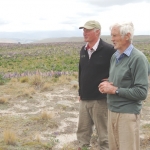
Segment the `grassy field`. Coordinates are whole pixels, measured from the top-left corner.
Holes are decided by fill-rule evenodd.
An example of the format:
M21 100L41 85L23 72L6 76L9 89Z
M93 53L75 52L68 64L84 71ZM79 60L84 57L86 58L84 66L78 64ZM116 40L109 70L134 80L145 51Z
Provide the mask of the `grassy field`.
M31 73L35 73L35 71L46 72L53 71L64 72L68 71L70 72L74 72L78 71L79 52L81 48L84 44L83 42L79 42L69 43L59 42L61 43L56 43L26 44L0 44L0 73L2 74L9 73L13 73L15 74L20 73L24 73L26 74L30 72ZM150 40L146 39L140 39L138 36L134 41L134 45L140 50L145 53L145 54L150 61ZM108 42L108 38L104 38L104 40Z
M33 72L31 71L39 70L43 72L52 71L50 70L57 71L77 71L78 66L79 52L80 48L83 43L53 43L49 44L28 44L24 45L18 44L10 44L12 45L6 44L0 45L0 72L6 73L11 72L20 72L20 73L28 71Z

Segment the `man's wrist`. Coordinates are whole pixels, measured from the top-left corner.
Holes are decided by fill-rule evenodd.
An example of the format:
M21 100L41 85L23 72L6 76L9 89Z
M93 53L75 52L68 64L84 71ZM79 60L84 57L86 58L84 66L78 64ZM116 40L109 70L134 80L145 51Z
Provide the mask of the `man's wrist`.
M119 96L119 89L117 88L115 92L116 95Z
M114 90L113 94L116 94L116 92L118 89L118 87L114 87Z

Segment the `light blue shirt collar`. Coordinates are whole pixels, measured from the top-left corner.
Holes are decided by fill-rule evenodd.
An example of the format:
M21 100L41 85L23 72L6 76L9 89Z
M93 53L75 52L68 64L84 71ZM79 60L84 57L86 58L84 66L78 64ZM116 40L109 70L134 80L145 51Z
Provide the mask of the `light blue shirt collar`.
M120 53L118 49L115 54L116 56L117 62L119 62L124 56L128 56L129 57L132 51L133 47L133 45L131 43L128 48L121 54Z

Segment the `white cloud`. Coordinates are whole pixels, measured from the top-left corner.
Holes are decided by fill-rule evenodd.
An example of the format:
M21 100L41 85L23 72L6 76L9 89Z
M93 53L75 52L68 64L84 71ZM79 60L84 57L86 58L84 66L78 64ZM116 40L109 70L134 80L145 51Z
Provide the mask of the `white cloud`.
M1 0L0 11L0 32L5 32L12 31L10 32L19 31L31 31L62 30L71 30L69 31L78 30L79 26L84 24L87 20L92 19L98 20L102 26L102 34L109 34L109 26L113 23L117 21L128 20L133 22L135 26L135 34L150 34L150 28L149 30L150 24L150 0L136 0L125 1L113 0L108 2L108 0L104 1L100 0Z
M117 5L123 5L131 3L137 3L148 2L146 3L150 2L150 0L82 0L82 2L89 3L91 5L95 5L101 7L105 7Z
M127 21L132 21L135 27L135 34L139 34L146 33L147 30L149 32L146 34L150 34L150 15L150 3L149 5L145 3L137 3L135 4L127 4L123 6L114 6L112 7L106 11L101 13L99 13L100 18L102 18L102 19L101 23L104 31L106 31L109 27L112 24L116 22Z

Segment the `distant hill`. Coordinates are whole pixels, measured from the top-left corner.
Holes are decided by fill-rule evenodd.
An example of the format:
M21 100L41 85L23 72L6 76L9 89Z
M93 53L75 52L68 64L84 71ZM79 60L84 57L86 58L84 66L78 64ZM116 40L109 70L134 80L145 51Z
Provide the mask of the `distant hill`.
M0 43L18 43L16 40L10 39L0 39Z
M84 41L83 37L63 37L59 38L50 38L39 40L33 42L36 43L49 43L52 42L50 43L55 42L83 42Z
M25 31L19 32L0 32L0 39L11 39L23 44L26 43L31 43L38 40L41 40L49 38L53 38L64 37L64 36L66 37L70 37L74 36L77 37L81 36L82 38L82 34L81 30L78 29L74 31L67 30L67 31L62 30L52 31L27 31L23 32Z
M68 37L52 38L42 38L37 40L33 39L30 39L30 37L25 39L8 38L0 38L0 43L19 43L23 44L28 43L46 43L61 42L83 42L84 40L84 38L82 37ZM150 35L135 35L133 41L134 42L150 42ZM113 43L111 41L111 36L109 35L101 35L101 38L105 41L109 43Z
M49 38L35 41L32 43L46 43L61 42L84 42L84 38L82 37L62 37L60 38ZM112 37L105 35L107 36L101 36L102 39L106 41L111 42L110 38Z
M48 38L40 40L35 41L32 43L44 43L59 42L83 42L84 40L84 38L82 37L62 37L60 38ZM145 41L150 42L150 35L135 35L133 41L134 42L141 42ZM109 43L113 43L111 41L111 36L109 35L102 35L101 38L105 41Z

